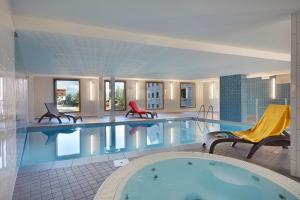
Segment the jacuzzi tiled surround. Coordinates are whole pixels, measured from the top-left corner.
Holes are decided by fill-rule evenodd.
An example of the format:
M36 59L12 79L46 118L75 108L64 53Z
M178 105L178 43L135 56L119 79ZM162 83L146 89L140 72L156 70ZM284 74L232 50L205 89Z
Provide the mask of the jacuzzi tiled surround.
M117 159L128 158L131 160L134 158L160 152L156 150L149 150L145 152L130 152L123 154L117 154L105 158L97 157L92 158L89 163L86 159L74 161L70 160L66 162L62 161L55 163L51 169L47 165L33 168L20 168L14 192L13 199L19 200L30 199L63 199L74 200L79 198L88 199L94 196L105 178L118 168L113 168L113 160ZM225 145L220 145L215 152L216 154L223 155L254 163L276 171L285 175L289 175L288 165L289 167L288 152L280 147L261 147L258 154L250 160L246 159L245 156L249 149L249 144L240 144L233 148L228 144ZM185 145L174 148L173 151L181 151L185 150L190 151L194 148L194 151L206 151L200 148L198 144L196 145ZM91 173L92 169L96 173ZM296 180L299 182L300 178ZM94 193L90 194L92 190Z
M166 152L164 153L152 154L148 156L143 157L136 160L132 163L115 171L111 176L107 178L101 187L98 191L94 199L97 200L116 200L120 199L122 191L127 182L131 176L139 170L152 163L167 159L181 158L185 157L194 158L209 159L218 161L233 165L248 170L264 177L278 184L285 189L293 194L300 199L300 183L299 183L265 168L260 167L244 161L239 160L221 156L213 154L209 154L200 152Z
M292 113L291 136L291 146L290 150L291 154L291 174L300 177L300 11L292 14L291 23L292 21L291 28L292 26L291 34L292 41L291 46L292 47L291 52L291 99Z

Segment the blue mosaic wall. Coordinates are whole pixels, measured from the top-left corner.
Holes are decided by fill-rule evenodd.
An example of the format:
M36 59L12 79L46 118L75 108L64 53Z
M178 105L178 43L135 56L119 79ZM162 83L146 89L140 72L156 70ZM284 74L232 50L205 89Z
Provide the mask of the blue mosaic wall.
M254 78L250 78L252 79L247 79L247 94L248 92L247 105L248 115L252 115L255 116L256 112L256 99L259 99L259 106L264 107L269 104L270 96L270 80L268 79Z
M276 98L279 99L283 100L283 102L286 97L287 100L289 105L290 103L290 83L285 83L283 84L277 84L276 87Z
M241 121L245 121L250 116L255 116L256 112L256 99L259 99L259 116L263 113L268 104L272 103L277 104L285 104L285 97L288 101L288 105L290 102L290 83L280 84L276 84L276 99L270 99L271 90L271 86L270 79L266 79L256 78L247 79L244 75L232 75L230 76L226 76L220 77L220 120Z
M247 97L247 92L245 91L246 87L245 76L241 75L232 75L230 76L224 76L220 77L220 119L222 120L235 121L239 122L243 120L243 119L246 115L245 113L247 108L246 107L244 103L242 106L242 100L245 100Z

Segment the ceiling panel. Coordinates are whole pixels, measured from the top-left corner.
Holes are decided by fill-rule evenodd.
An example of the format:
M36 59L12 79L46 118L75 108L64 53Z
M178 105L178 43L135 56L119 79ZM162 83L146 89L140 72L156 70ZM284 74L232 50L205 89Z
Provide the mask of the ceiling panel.
M139 78L174 79L192 79L214 77L221 75L225 75L241 73L247 73L277 71L289 70L289 62L274 61L247 57L208 53L196 51L171 48L109 40L74 36L42 32L20 31L16 40L16 66L19 71L24 70L29 73L46 74L71 75L92 76L112 76Z
M121 1L117 0L26 0L12 0L13 10L16 15L31 16L61 20L77 23L108 27L137 32L164 35L175 37L206 41L245 47L289 53L290 51L290 13L300 9L300 0L184 0L125 0Z

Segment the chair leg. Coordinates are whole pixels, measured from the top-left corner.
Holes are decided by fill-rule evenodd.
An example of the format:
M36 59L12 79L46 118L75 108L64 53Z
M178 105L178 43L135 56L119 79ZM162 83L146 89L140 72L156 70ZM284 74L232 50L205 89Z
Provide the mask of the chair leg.
M139 113L140 118L143 118L141 114Z
M233 142L231 146L234 147L235 147L235 146L237 142Z
M55 117L61 125L62 122L61 119L59 117Z
M125 116L126 118L130 113L131 111L128 111Z
M212 154L214 153L214 149L216 145L220 143L231 142L235 143L240 142L235 139L223 138L225 139L218 139L213 141L210 146L209 153Z
M71 116L68 116L69 122L71 117L73 119L73 123L77 123L75 122L77 121L75 117Z
M38 123L40 123L44 117L46 117L48 113L47 113L43 115L39 118Z
M252 157L255 153L263 144L257 143L259 144L254 144L250 150L247 156L247 159L251 159Z
M216 139L216 141L212 142L209 149L209 154L213 154L214 152L214 150L215 146L219 143Z

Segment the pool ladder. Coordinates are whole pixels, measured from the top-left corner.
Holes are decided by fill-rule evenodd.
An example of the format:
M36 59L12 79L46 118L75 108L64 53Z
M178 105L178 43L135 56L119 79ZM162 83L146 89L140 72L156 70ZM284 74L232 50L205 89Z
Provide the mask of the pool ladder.
M208 129L207 124L208 123L204 123L204 127L202 129L200 121L201 115L203 113L204 120L205 119L209 118L208 117L209 112L211 112L211 119L213 119L213 115L214 109L213 105L209 105L207 112L205 109L205 105L201 105L199 110L197 114L197 124L200 131L200 132L204 132L204 129ZM206 144L204 141L202 144L203 148L206 148Z
M197 119L198 121L201 117L202 112L203 114L203 118L205 119L209 118L208 117L209 112L211 112L211 119L213 119L214 109L213 105L209 105L208 109L206 112L205 105L202 104L200 107L200 108L197 114Z

